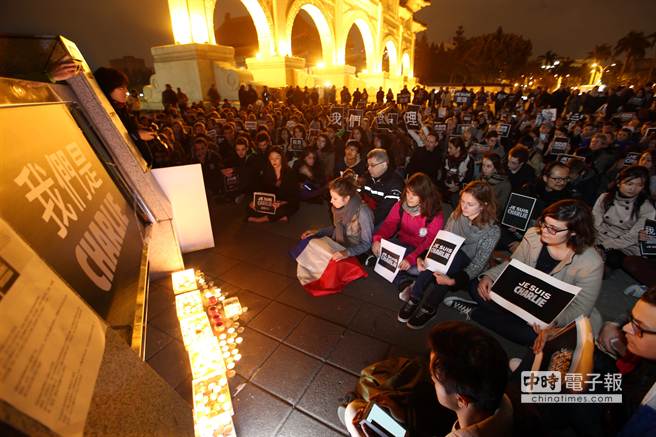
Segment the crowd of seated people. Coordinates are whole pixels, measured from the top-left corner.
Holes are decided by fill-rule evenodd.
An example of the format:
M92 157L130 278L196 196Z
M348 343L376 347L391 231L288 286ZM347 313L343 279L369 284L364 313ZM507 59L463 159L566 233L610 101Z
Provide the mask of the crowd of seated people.
M651 86L621 87L585 92L564 88L552 92L521 87L493 92L459 89L470 97L456 101L450 89L401 91L405 103L396 103L394 94L377 93L374 101L343 88L338 103L333 90L326 90L323 98L313 90L287 89L240 106L218 101L167 106L165 111L133 113L122 102L115 102L153 167L200 163L210 201L243 203L249 221L259 223L291 220L304 203L332 203L333 227L303 234L329 236L348 248L334 259L358 255L362 261L379 256L381 239L393 241L408 249L392 289L400 295L398 321L415 330L431 324L441 302L518 345L530 346L546 333L490 300L490 287L512 258L582 290L548 328L561 328L581 315L589 317L596 332L601 329L601 317L596 308L603 280L616 269L624 269L637 283L625 291L639 298L656 282L656 260L641 255L640 244L654 238L645 230L646 220L656 220L653 154L656 149L656 100ZM463 432L477 422L485 421L491 429L506 429L506 399L490 388L457 382L462 376L449 367L448 354L463 355L434 333L431 371L440 403L457 414L458 421L451 435L494 435ZM653 341L656 321L654 296L648 293L635 306L645 307L644 318L624 325L630 351L653 366L655 345L650 351L638 350L637 341ZM425 265L426 250L437 232L442 229L465 238L447 274L431 272ZM526 231L502 223L511 192L536 199ZM253 191L276 194L273 215L259 212L251 199ZM113 87L128 85L116 80L103 88L114 99ZM397 113L396 123L381 122L389 113ZM476 400L477 392L491 397L485 405ZM467 290L470 300L453 293ZM479 333L471 333L478 341L487 342ZM498 355L488 343L485 353Z

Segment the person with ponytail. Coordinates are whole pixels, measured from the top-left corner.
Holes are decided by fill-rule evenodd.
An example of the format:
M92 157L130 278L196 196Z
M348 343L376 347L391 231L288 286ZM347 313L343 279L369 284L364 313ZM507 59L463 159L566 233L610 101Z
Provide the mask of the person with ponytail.
M347 169L344 175L333 180L329 184L329 189L332 207L333 225L319 230L307 230L301 235L302 239L313 237L329 237L336 242L345 247L344 251L336 252L331 259L338 261L353 256L361 255L369 250L371 246L373 227L373 212L362 200L357 190L353 173Z
M634 165L625 168L620 171L614 184L609 191L600 195L593 208L594 225L597 232L596 244L605 254L607 268L616 269L621 266L623 258L627 255L640 255L639 242L639 232L644 228L646 219L654 219L656 211L651 203L648 186L650 174L646 167Z

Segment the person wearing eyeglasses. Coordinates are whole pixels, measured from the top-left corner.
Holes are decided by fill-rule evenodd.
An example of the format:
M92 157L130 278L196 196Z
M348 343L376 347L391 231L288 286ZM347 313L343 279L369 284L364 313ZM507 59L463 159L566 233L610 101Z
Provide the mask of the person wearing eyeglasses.
M649 173L645 167L636 165L627 167L620 171L614 184L609 191L599 196L593 209L594 222L597 233L596 243L606 256L606 265L611 269L616 269L621 267L623 259L628 255L640 255L639 240L639 232L644 228L646 219L653 219L656 211L649 200L650 196L648 191Z
M563 404L540 404L538 408L531 408L518 402L518 394L513 390L521 371L529 370L534 358L534 354L541 352L544 345L552 336L554 331L545 330L536 341L531 351L518 363L510 378L509 396L513 401L513 405L518 406L516 417L530 417L533 429L538 429L546 435L562 435L565 430L567 435L590 436L656 436L656 287L651 287L636 302L626 316L605 323L595 341L592 374L599 374L601 378L611 375L621 374L621 403ZM601 397L606 394L619 393L615 387L611 388L600 385L593 391Z
M368 176L366 179L361 192L363 199L370 207L374 212L374 223L377 228L385 219L394 205L400 200L404 185L403 179L394 170L390 165L389 157L386 151L380 148L374 148L367 155L367 164Z
M580 200L566 199L555 203L544 210L538 220L536 226L527 230L521 242L511 258L550 275L564 282L582 288L574 299L558 316L552 324L556 327L563 327L581 315L590 316L593 326L600 327L601 318L595 306L601 288L604 268L603 260L594 246L595 237L592 214L589 206ZM536 330L521 318L491 301L490 292L493 284L510 262L506 261L480 275L477 287L471 287L469 291L473 301L455 297L449 297L444 300L445 305L453 308L475 321L495 331L513 342L528 346L532 345L537 335Z
M554 161L547 164L543 169L541 178L537 179L527 184L520 190L520 194L535 198L536 201L531 218L531 225L536 218L539 217L543 210L554 203L562 200L577 197L568 187L570 170L568 166L557 161ZM515 229L507 226L502 226L501 231L501 237L497 249L514 251L520 243L522 239L522 234Z

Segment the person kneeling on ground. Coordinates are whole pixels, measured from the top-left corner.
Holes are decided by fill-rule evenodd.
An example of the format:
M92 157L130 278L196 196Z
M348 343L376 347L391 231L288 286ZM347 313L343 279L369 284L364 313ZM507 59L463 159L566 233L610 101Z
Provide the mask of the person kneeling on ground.
M508 379L508 362L507 355L497 340L480 328L470 323L459 321L445 321L435 326L429 335L430 355L429 371L437 400L439 404L428 418L418 414L412 416L418 422L410 429L410 424L403 424L409 435L415 436L442 435L447 431L446 437L464 437L507 436L512 435L513 425L513 408L510 400L504 393ZM354 437L374 435L367 425L360 424L367 406L365 401L358 399L351 402L342 413L338 413L345 424L350 435ZM449 429L448 423L441 423L452 419L452 415L446 414L449 410L455 413L457 419ZM407 405L417 413L422 413L420 405Z
M563 327L581 315L590 316L594 326L599 327L601 323L601 317L594 308L601 289L604 266L603 261L594 246L595 235L590 207L581 200L568 199L560 201L546 208L537 222L537 226L527 230L520 244L513 254L512 258L576 287L580 287L581 291L553 322L555 327ZM475 302L455 297L445 298L445 304L469 316L475 321L495 331L514 342L528 346L534 342L537 333L524 320L491 301L490 294L492 285L510 262L506 261L483 273L477 288L473 287L468 291Z
M421 329L436 315L437 308L444 298L447 292L467 288L470 281L478 276L485 268L500 235L500 231L496 223L496 204L494 190L486 181L472 181L463 188L458 205L451 215L444 229L465 239L446 275L426 270L424 259L417 257L417 266L420 273L411 289L411 296L398 313L398 321L404 323L411 329Z
M373 214L371 210L362 200L359 194L351 172L347 171L343 176L335 179L329 183L329 189L332 207L333 226L317 230L307 230L301 235L302 239L327 236L346 248L346 251L336 252L332 259L338 261L347 257L360 255L368 251L371 247L373 224Z

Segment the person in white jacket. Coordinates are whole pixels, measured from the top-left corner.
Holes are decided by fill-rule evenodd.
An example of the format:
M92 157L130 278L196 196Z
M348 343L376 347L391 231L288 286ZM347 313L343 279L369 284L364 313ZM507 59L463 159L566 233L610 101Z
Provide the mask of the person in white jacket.
M610 269L615 269L621 266L623 258L627 255L640 255L639 242L639 232L644 228L646 219L654 219L656 211L650 201L649 188L649 173L646 167L635 165L624 168L619 173L615 183L609 191L600 195L593 208L594 224L597 233L596 244L604 253L606 257L606 264Z

